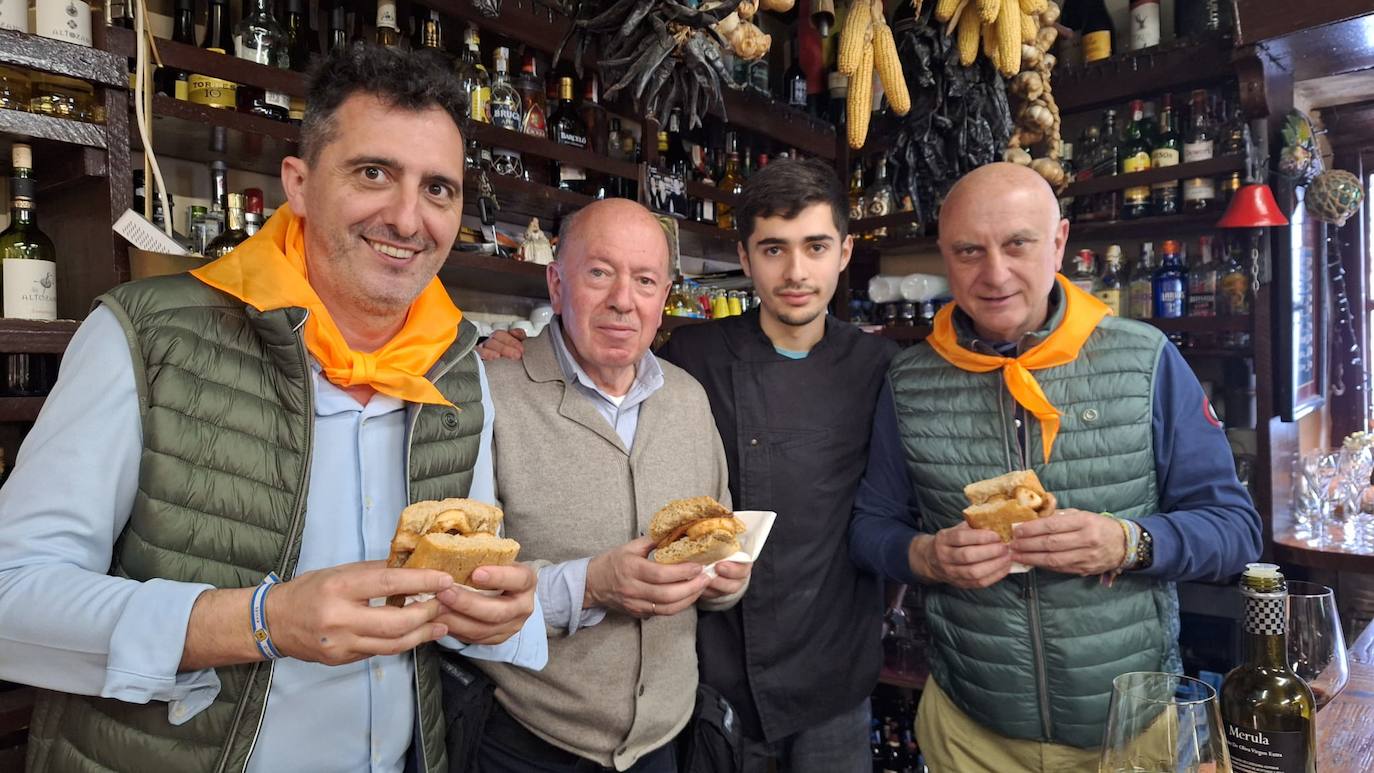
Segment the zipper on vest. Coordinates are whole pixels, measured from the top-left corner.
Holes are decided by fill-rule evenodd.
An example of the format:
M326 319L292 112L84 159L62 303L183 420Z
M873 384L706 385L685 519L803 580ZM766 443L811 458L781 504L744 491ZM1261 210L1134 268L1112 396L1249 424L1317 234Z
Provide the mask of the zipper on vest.
M314 415L315 405L313 389L307 380L306 399L306 445L307 452L302 469L302 478L296 491L301 492L288 534L286 546L277 568L277 574L286 580L292 579L286 567L294 552L293 545L300 538L307 499L306 493L309 482L313 458ZM268 663L267 683L263 696L263 704L242 770L246 773L259 738L264 720L275 668L275 660ZM310 371L306 347L300 332L304 324L303 320L296 328L302 371L309 378ZM231 740L242 721L248 698L246 690L228 734ZM218 769L223 772L226 768L232 744L227 741L224 756ZM249 678L249 684L262 666L261 662L255 664Z
M1047 743L1052 740L1052 724L1049 699L1049 694L1044 657L1044 646L1041 628L1036 569L1032 568L1026 575L1025 594L1029 612L1034 662L1034 668L1037 687L1038 702L1044 739Z

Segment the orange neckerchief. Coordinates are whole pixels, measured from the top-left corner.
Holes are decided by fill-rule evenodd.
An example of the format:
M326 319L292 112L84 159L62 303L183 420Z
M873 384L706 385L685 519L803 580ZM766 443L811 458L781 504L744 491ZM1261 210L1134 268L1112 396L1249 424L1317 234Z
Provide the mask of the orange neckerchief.
M351 349L307 278L303 222L284 204L256 234L225 256L191 272L199 281L229 294L262 311L299 306L310 311L304 326L304 342L330 382L342 387L367 385L379 392L410 402L444 405L450 404L425 375L455 340L462 315L437 278L431 281L410 306L403 328L378 351L367 353Z
M959 345L953 321L954 304L945 305L935 316L932 334L926 339L939 355L954 366L969 372L983 373L1001 369L1008 390L1017 402L1038 419L1041 425L1044 462L1049 463L1052 447L1060 426L1060 413L1048 400L1040 386L1030 371L1058 367L1074 361L1089 337L1103 318L1112 312L1105 304L1057 274L1056 279L1063 293L1065 308L1061 323L1045 340L1015 358L984 354L971 351Z

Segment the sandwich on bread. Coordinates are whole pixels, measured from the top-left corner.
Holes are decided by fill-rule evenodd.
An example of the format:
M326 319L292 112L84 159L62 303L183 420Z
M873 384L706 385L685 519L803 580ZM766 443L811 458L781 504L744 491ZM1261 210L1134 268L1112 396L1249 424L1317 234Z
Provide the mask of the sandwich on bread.
M1052 515L1058 505L1053 494L1046 492L1034 471L1022 470L966 485L963 492L971 505L963 510L966 521L974 528L994 530L1005 543L1012 541L1012 524Z
M704 496L671 501L656 513L651 520L650 535L658 542L652 558L658 563L669 564L693 562L705 565L724 558L742 549L736 536L745 531L745 524L712 497Z
M402 511L392 543L387 565L393 567L436 569L449 573L457 584L468 584L473 571L480 566L507 565L515 561L521 545L513 540L496 537L504 514L499 508L470 499L451 498L438 501L423 501L412 504Z

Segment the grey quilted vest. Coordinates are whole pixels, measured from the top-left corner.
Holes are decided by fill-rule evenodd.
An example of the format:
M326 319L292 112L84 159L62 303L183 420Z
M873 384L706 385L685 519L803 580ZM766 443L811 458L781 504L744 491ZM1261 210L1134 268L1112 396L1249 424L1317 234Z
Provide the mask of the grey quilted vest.
M299 331L307 313L299 308L259 312L185 274L123 285L98 299L118 316L129 340L139 397L143 438L139 485L131 518L116 544L111 574L143 581L156 578L234 588L255 586L271 570L286 579L293 575L300 548L312 451L314 410L307 351ZM50 692L41 693L32 719L27 768L33 773L52 771L240 771L246 768L264 710L272 670L268 663L217 668L222 687L213 704L181 726L168 723L166 703L133 704L111 699ZM476 359L468 355L478 338L472 325L464 322L457 339L429 374L438 388L457 408L408 405L407 466L411 501L467 494L484 421ZM416 650L419 735L427 771L447 770L437 656L430 645Z
M1035 418L1023 423L1024 458L1016 433L1017 406L1003 384L1001 372L969 373L950 365L926 344L910 348L895 359L889 373L906 457L926 533L961 523L964 484L1025 467L1033 468L1061 506L1134 518L1157 512L1158 496L1151 427L1155 371L1164 338L1156 329L1141 323L1108 317L1096 329L1073 364L1033 372L1048 398L1063 414L1050 465L1043 464L1041 433ZM1089 747L1101 744L1113 677L1131 670L1178 670L1176 597L1172 586L1125 573L1108 589L1095 578L1037 570L1009 576L988 589L968 590L943 585L928 587L925 607L932 638L931 675L969 717L1003 736ZM1055 289L1055 310L1045 328L1022 341L1022 352L1044 338L1063 316ZM988 350L974 341L963 313L955 313L961 342L966 348Z

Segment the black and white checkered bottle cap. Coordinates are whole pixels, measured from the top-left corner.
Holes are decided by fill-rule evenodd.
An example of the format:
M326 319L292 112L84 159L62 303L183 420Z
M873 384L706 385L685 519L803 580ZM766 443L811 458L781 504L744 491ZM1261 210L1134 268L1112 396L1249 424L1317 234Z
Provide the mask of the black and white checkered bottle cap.
M1284 578L1277 565L1265 563L1250 563L1242 576L1241 590L1246 597L1246 607L1244 625L1247 633L1262 635L1283 635L1286 630L1286 602L1287 594Z

